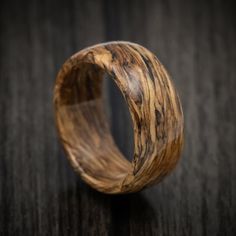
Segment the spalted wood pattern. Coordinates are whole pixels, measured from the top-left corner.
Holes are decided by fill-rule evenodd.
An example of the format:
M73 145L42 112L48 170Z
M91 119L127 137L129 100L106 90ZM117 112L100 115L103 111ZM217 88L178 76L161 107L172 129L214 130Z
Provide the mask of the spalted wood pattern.
M61 140L73 167L81 176L84 180L97 190L108 193L126 193L138 191L149 185L160 182L175 166L180 156L183 144L183 114L180 102L175 88L164 67L150 51L140 45L128 42L117 42L105 43L89 47L75 54L65 62L58 74L54 92L54 101L57 125ZM104 74L110 75L122 92L129 108L133 123L134 133L134 157L132 164L125 159L116 146L110 132L104 109L102 89L102 85Z
M2 0L0 10L0 164L0 235L120 235L189 235L227 235L236 236L236 109L235 81L236 68L235 64L236 58L235 42L236 40L235 1L211 0L188 1L154 0L146 1L134 0L108 1L90 0L46 1L24 0L20 1ZM128 196L109 196L98 193L83 183L70 166L57 139L52 105L53 91L56 76L65 59L85 47L98 43L113 40L126 40L138 43L151 50L165 66L172 77L179 93L183 107L185 122L185 142L183 156L172 174L158 185ZM115 109L119 102L113 92L109 95L114 135L122 152L128 152L130 145L130 130L126 125L124 107Z

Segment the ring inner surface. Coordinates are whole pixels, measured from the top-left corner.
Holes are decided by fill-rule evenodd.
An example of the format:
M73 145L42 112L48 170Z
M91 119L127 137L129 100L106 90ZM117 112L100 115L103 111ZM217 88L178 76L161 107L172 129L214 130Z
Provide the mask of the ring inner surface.
M64 79L59 91L60 101L57 107L57 122L62 141L74 167L80 169L80 173L93 182L109 185L113 185L118 182L120 182L125 178L127 174L132 172L132 165L122 154L116 145L111 134L107 117L106 118L102 88L102 81L106 72L100 67L94 64L86 63L80 63L76 68L71 70L69 74Z

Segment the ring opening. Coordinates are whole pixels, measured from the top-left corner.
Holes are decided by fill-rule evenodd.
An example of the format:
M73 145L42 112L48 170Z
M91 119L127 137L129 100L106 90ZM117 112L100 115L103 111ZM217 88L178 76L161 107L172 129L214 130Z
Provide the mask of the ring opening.
M132 172L132 164L126 159L117 146L111 134L108 119L106 115L105 109L103 87L103 78L109 77L107 73L103 68L91 63L80 63L76 68L72 68L69 74L64 78L59 91L59 104L57 104L57 119L58 127L63 144L74 166L80 168L80 172L94 181L106 184L106 186L117 184L117 182L121 182L127 175L127 174Z
M126 158L132 163L134 152L134 136L133 125L130 110L129 112L129 107L121 91L114 80L111 75L105 73L103 81L103 95L105 110L109 123L112 136L116 144L123 155Z

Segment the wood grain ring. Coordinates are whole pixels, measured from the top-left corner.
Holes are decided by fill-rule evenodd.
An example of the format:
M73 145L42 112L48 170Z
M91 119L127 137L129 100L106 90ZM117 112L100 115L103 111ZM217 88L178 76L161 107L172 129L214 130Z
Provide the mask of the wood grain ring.
M125 193L139 191L145 187L161 181L175 166L180 156L183 144L183 114L180 101L172 81L164 67L152 53L140 45L128 42L108 42L110 43L99 44L85 49L77 53L67 60L59 71L56 81L54 93L54 102L57 126L62 143L72 166L88 184L99 191L107 193ZM111 76L121 91L127 103L132 118L134 133L134 155L132 163L125 159L115 144L111 135L106 117L104 113L102 94L102 81L105 73Z

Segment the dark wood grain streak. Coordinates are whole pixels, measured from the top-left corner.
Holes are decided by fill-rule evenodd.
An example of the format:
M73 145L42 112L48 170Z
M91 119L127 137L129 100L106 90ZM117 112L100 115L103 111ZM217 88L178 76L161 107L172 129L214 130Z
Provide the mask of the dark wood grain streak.
M0 235L146 235L236 235L236 127L235 95L236 53L235 46L236 36L235 5L234 1L213 0L187 1L126 0L118 1L59 1L2 0L0 10L0 188ZM56 136L53 116L52 95L56 74L66 58L83 48L98 43L113 40L123 40L135 42L145 46L157 55L170 73L179 92L185 116L185 143L184 154L178 166L171 176L157 186L137 194L126 197L109 197L97 193L82 183L72 170L63 153ZM129 130L124 124L127 115L119 111L111 112L111 119L116 125L116 140L123 151L128 150ZM117 96L111 103L120 104Z

